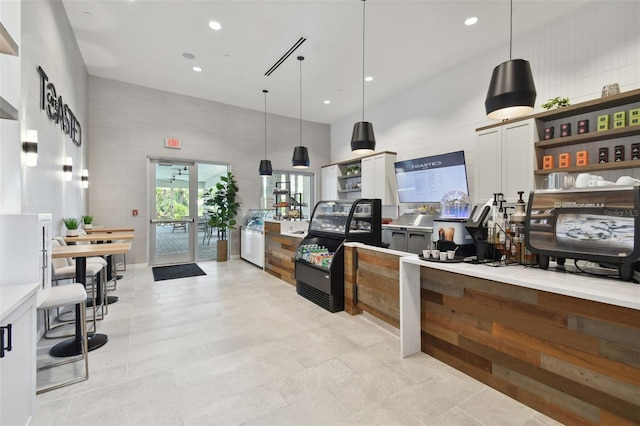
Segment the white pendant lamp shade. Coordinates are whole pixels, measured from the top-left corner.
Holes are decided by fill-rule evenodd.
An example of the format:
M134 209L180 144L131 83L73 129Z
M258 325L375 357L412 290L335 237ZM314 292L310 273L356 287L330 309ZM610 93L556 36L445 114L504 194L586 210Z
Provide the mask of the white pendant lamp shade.
M272 167L270 160L266 159L267 155L267 113L266 96L268 92L267 90L263 90L264 96L264 106L265 104L264 113L264 122L265 141L264 145L265 149L265 159L260 161L259 170L259 176L271 176L273 172Z
M362 121L355 123L353 130L351 142L351 149L354 154L366 154L374 151L376 143L372 123L368 122L364 120L364 101L365 79L365 10L366 0L362 0L363 4L362 27L362 107Z
M497 120L510 119L523 116L529 114L534 108L536 96L537 95L529 62L522 59L515 59L503 63L494 68L485 102L485 106L488 118Z
M485 101L485 107L488 119L505 120L525 116L533 110L537 94L529 62L522 59L512 59L513 0L510 0L510 29L509 52L509 61L504 62L494 68Z
M295 147L294 150L292 160L292 167L296 169L305 169L309 167L310 163L308 151L306 147L302 146L302 81L302 62L305 58L302 56L298 56L297 58L300 64L300 145Z

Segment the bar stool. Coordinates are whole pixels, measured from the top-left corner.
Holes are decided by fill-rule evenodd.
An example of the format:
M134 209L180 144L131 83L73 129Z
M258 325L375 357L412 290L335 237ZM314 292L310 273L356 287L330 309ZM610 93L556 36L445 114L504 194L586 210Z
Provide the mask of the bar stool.
M37 308L38 312L43 311L46 317L50 309L71 305L75 305L79 307L80 317L75 319L76 327L80 327L81 339L82 339L80 356L37 368L37 372L43 371L51 368L79 361L84 360L84 375L78 378L74 378L65 382L60 383L39 389L35 392L39 394L83 381L88 380L89 376L88 363L88 356L86 319L85 315L87 294L83 284L75 284L68 284L52 287L48 296Z

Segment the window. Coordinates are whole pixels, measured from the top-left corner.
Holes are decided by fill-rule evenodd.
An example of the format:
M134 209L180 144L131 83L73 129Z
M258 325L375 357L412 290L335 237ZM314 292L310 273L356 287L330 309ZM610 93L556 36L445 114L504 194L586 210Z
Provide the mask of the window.
M289 189L289 195L290 209L294 209L299 210L299 202L302 201L302 219L309 219L312 209L315 204L313 187L314 173L309 173L282 171L274 171L272 176L265 176L261 178L261 198L260 203L262 208L272 209L277 201L273 191L278 187ZM282 215L283 210L276 215Z

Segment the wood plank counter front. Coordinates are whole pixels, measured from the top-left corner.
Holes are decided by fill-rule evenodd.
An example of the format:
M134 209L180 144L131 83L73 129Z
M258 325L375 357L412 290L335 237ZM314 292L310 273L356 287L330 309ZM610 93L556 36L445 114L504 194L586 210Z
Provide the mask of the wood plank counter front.
M295 252L302 238L281 235L281 227L280 223L271 221L264 221L265 245L265 265L264 270L274 276L296 287L295 270Z
M640 285L581 275L514 266L494 268L484 265L440 264L421 261L417 256L401 257L401 345L404 357L416 350L421 350L498 390L565 424L583 425L596 424L618 425L640 423Z

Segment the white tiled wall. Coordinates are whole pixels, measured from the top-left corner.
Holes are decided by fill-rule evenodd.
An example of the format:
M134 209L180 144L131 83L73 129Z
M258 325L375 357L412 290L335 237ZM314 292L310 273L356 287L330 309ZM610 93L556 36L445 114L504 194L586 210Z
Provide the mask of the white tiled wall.
M640 32L637 27L640 16L640 1L598 1L584 3L584 9L521 38L513 38L513 57L530 60L538 95L536 106L555 96L569 97L572 104L600 97L602 85L618 82L622 91L640 88ZM367 106L367 119L374 124L378 151L397 151L399 161L407 159L464 149L468 167L469 187L473 191L475 155L475 129L493 123L485 117L484 100L493 68L508 58L508 45L483 57L470 58L462 65L393 97L380 104ZM332 148L331 162L343 161L352 157L348 142L354 122L359 121L359 116L355 115L332 124L331 132ZM543 111L539 106L534 112Z
M149 221L147 165L149 157L168 157L205 162L229 163L239 185L238 197L242 209L239 220L247 209L259 207L259 181L258 168L260 160L264 158L264 112L240 108L101 78L91 77L89 87L89 108L90 112L89 135L91 141L90 160L92 165L90 179L91 195L89 210L95 217L96 222L116 226L135 227L136 237L127 263L147 263L147 235ZM268 156L275 170L291 170L292 149L299 143L299 120L268 114ZM305 122L303 126L303 144L308 147L311 160L310 171L319 176L320 167L329 163L329 125ZM182 140L182 150L164 149L164 140L167 136ZM231 255L239 255L239 232L233 231L231 239ZM139 209L139 216L133 217L131 213L132 209Z

